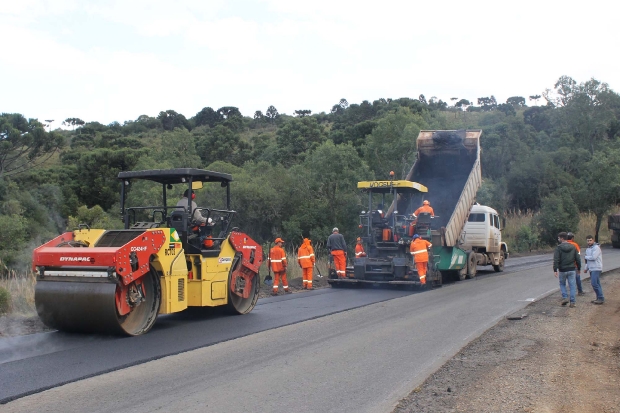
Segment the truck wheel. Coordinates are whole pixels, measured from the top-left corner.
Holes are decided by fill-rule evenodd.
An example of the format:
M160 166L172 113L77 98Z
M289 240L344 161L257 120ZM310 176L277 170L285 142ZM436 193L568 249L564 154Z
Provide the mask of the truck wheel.
M466 279L467 277L468 269L468 265L466 264L461 270L457 270L456 272L456 276L458 281L462 281Z
M468 279L474 279L477 273L477 259L476 255L473 251L468 254L467 269L467 273L466 275Z
M504 258L503 254L500 254L499 259L499 264L497 265L493 265L495 272L503 272L504 270Z

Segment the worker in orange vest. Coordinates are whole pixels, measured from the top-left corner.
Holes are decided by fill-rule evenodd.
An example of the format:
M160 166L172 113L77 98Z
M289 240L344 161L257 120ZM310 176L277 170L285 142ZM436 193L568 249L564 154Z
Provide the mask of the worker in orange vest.
M410 252L413 257L414 262L416 266L421 285L426 285L426 275L428 267L428 262L429 258L428 253L428 249L432 247L432 244L422 238L417 234L413 234L413 240L410 245Z
M346 264L347 248L345 240L342 234L339 233L339 229L336 227L332 229L332 234L328 238L327 242L326 247L330 252L333 258L336 272L338 278L346 278Z
M304 238L303 242L298 251L298 262L301 268L302 268L303 286L302 288L312 290L313 288L313 268L315 264L315 257L313 249L311 244L311 240L307 238Z
M577 273L576 278L576 283L579 297L580 296L584 296L586 294L583 290L582 283L580 275L580 273ZM574 241L574 235L572 232L568 232L567 235L567 242L575 246L576 249L578 254L580 254L580 248L578 244Z
M430 206L430 202L427 200L423 200L423 205L416 210L413 214L414 217L416 217L421 213L429 213L434 219L434 211L432 207Z
M359 236L357 239L357 243L355 249L355 257L357 258L366 257L367 255L365 252L363 245L362 240Z
M284 241L280 238L276 238L275 243L276 244L270 251L268 260L268 264L273 272L275 277L273 285L272 295L278 295L279 284L281 278L284 291L286 294L290 293L286 273L287 265L286 254L283 248Z

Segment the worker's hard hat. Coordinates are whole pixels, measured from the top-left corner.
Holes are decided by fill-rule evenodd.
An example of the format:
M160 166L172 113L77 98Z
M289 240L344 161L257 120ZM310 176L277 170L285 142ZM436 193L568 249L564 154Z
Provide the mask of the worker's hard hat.
M339 229L336 227L334 227L332 231L333 232L339 232Z
M420 235L418 234L414 234L412 238L415 239L420 238Z
M275 243L284 243L284 240L278 237L278 238L275 239Z
M430 205L430 202L428 200L424 200L423 203L423 205Z

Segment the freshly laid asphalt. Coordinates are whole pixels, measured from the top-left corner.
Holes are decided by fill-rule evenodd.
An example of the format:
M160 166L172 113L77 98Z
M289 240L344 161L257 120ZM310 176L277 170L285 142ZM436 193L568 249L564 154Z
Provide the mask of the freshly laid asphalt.
M405 291L393 289L325 289L260 300L253 312L244 316L230 316L214 310L196 310L160 317L153 329L146 335L130 338L73 335L57 332L36 334L0 340L0 404L64 384L169 356L247 336L255 336L216 346L212 350L231 347L235 343L261 342L299 328L296 324L314 319L315 337L327 334L323 340L326 344L343 334L366 334L368 345L380 339L389 341L389 336L374 337L375 332L403 334L400 328L390 327L390 323L418 323L415 328L426 333L417 337L395 337L398 341L407 340L413 354L422 346L433 349L431 358L411 366L410 380L421 380L462 347L505 315L524 307L528 302L557 289L557 282L552 275L549 255L508 259L505 273L481 272L475 280L455 283L433 291ZM358 350L355 354L342 355L339 348L328 350L339 354L334 360L351 359L341 367L335 362L322 368L321 373L336 368L335 374L347 368L364 373L351 375L363 377L371 373L354 364L356 357L364 358L372 367L380 360L394 371L398 371L400 353L392 356L391 349L403 349L399 341L384 348ZM402 393L410 391L411 381L407 381L374 406L386 406ZM604 250L606 271L620 266L620 251ZM317 396L308 396L308 405L297 411L340 411L332 405L310 404ZM73 406L73 411L90 408L85 401L69 404L69 398L58 410ZM230 350L239 355L237 363L252 364L252 356L243 351ZM359 323L359 332L338 325L337 320L349 318L345 325ZM375 311L382 306L396 311L384 319ZM225 409L220 403L217 411L235 411L241 404L228 402ZM267 378L277 378L281 372L270 372L268 366L261 368ZM355 337L348 346L364 346L365 337ZM230 369L243 369L229 366L217 366L223 374ZM278 358L277 348L285 343L273 343L274 358ZM356 402L346 398L350 404L343 411L356 408ZM139 411L147 411L155 405L142 404ZM272 350L260 349L255 353L267 356ZM318 355L317 361L323 360L329 363L330 357ZM97 399L93 393L92 403L105 403ZM346 393L347 383L340 383L342 390ZM277 328L270 334L255 334ZM311 374L314 366L304 366ZM349 383L350 388L359 389L355 383ZM233 378L229 378L231 387L236 385ZM329 315L347 312L335 318ZM151 367L165 361L146 364ZM365 397L361 394L357 396L362 403ZM214 376L214 383L223 380ZM379 307L372 304L387 302ZM245 385L256 386L256 381Z

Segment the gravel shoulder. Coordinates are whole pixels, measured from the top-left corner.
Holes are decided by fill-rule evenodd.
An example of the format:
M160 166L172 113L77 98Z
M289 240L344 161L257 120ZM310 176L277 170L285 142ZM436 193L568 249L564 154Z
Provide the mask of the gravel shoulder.
M606 300L604 305L594 305L589 302L595 298L588 280L583 285L587 296L577 297L576 308L561 307L559 303L561 296L559 291L532 304L517 314L528 314L525 318L518 320L503 320L463 349L398 404L392 413L455 412L519 412L538 413L554 412L605 413L620 412L620 270L615 270L602 276L602 285Z

